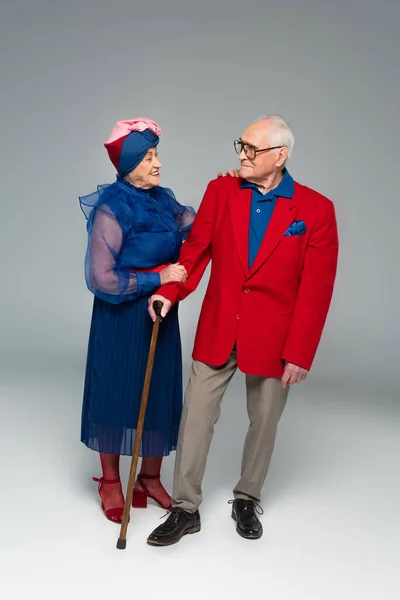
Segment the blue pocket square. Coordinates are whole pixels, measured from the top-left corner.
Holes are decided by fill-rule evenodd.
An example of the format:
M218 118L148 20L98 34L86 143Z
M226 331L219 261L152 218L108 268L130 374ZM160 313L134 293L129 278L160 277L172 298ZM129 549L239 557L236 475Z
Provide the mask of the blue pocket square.
M304 234L306 231L306 226L304 221L294 221L290 226L285 233L284 236L296 236Z

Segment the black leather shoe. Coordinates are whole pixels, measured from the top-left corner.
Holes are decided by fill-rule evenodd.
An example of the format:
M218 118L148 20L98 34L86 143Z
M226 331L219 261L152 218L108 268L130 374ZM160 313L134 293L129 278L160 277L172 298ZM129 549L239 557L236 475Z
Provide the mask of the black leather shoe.
M237 499L230 501L233 505L232 508L232 517L236 522L236 532L242 537L248 539L259 539L263 533L263 527L257 516L257 507L261 512L258 514L263 514L262 510L256 502L249 499Z
M169 512L169 516L165 522L154 530L148 537L147 542L149 545L160 546L167 546L179 542L184 535L199 532L201 528L200 515L198 509L194 512L185 510L178 507L173 507Z

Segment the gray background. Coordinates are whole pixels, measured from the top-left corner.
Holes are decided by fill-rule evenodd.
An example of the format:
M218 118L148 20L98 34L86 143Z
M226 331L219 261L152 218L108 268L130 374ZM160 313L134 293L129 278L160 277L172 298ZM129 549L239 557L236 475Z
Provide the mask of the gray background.
M289 168L294 177L335 201L340 235L340 260L333 305L309 382L292 391L294 405L282 425L281 442L284 454L277 453L271 479L276 495L294 493L287 481L301 482L304 465L318 466L314 458L327 446L334 457L339 442L344 454L338 457L337 474L348 460L352 440L359 436L349 482L365 471L367 486L360 489L360 500L378 485L368 478L388 467L378 486L389 491L367 511L382 514L388 510L387 498L399 497L398 485L389 490L392 474L388 465L398 450L398 405L397 382L399 330L398 226L400 214L397 194L400 84L398 79L400 6L398 1L336 0L281 0L273 5L263 0L184 2L180 0L146 2L91 0L48 1L2 0L0 14L1 96L1 257L0 364L2 371L2 440L7 450L16 450L8 468L23 470L26 452L33 458L32 486L37 459L48 479L48 494L62 463L70 482L77 476L91 502L95 494L79 474L82 469L96 469L96 456L79 448L79 414L92 299L82 279L86 243L85 222L76 198L115 178L103 145L116 121L143 115L157 120L163 129L160 153L163 163L162 184L172 188L181 202L198 206L208 181L220 170L238 166L232 143L250 121L265 113L282 112L293 126L296 142ZM227 421L222 421L205 485L211 489L221 479L220 452L226 462L225 473L234 485L246 421L243 406L243 382L237 377L231 388ZM186 376L204 283L180 308ZM310 564L310 586L301 589L309 597L331 597L314 589ZM274 598L297 598L286 581L287 596L277 586ZM32 507L25 512L28 531L36 517ZM293 441L302 422L303 445ZM240 435L234 449L226 450L226 442ZM376 598L370 581L363 594ZM396 520L385 533L384 541L399 524ZM81 516L80 489L74 510ZM55 471L46 471L50 453ZM391 564L391 549L387 548L386 568ZM318 481L310 472L305 485ZM311 443L301 461L298 452ZM49 495L37 504L48 506ZM64 511L71 513L71 497ZM365 562L359 574L370 569ZM62 450L71 458L60 459Z
M173 188L180 202L198 206L207 183L220 170L238 165L231 143L251 120L266 112L282 112L295 128L296 144L290 168L294 177L334 200L340 229L341 255L334 303L316 366L334 378L383 376L385 380L393 374L399 331L397 312L399 291L397 231L400 213L395 186L399 131L398 29L400 5L396 2L284 0L272 6L260 1L190 2L75 1L61 2L17 0L2 4L1 25L3 143L0 147L2 175L2 280L1 341L4 358L50 352L55 359L78 361L83 357L91 300L82 282L82 264L85 247L84 223L76 196L91 192L97 183L112 181L115 174L102 145L117 120L147 114L164 128L160 152L164 163L162 183ZM191 342L199 302L189 299L182 316L183 336Z

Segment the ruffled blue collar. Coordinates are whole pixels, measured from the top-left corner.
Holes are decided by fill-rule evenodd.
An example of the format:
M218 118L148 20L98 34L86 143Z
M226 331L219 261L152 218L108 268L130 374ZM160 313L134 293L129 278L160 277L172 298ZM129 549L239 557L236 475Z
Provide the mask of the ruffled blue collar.
M146 204L156 202L159 206L164 208L171 196L174 197L171 191L160 186L155 186L149 189L138 188L133 185L118 175L114 184L108 184L98 185L96 191L88 195L79 197L80 206L87 219L95 207L104 202L109 195L115 199L124 201L130 204Z
M138 188L123 178L119 175L117 175L116 179L117 183L122 185L125 189L130 191L135 194L148 197L152 195L152 189L154 188L146 189Z

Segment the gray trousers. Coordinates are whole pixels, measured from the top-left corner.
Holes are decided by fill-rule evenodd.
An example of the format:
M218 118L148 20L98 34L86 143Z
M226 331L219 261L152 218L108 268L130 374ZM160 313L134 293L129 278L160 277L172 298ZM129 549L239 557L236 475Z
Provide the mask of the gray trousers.
M233 351L227 363L219 367L214 367L198 361L193 361L191 372L185 394L185 399L180 427L175 465L172 504L188 510L195 511L203 500L201 487L207 459L215 425L220 415L221 402L226 389L237 368L236 351ZM246 375L247 409L250 423L244 445L240 479L233 491L234 498L249 498L259 502L262 488L268 469L273 450L278 423L286 403L289 387L283 390L280 379Z

